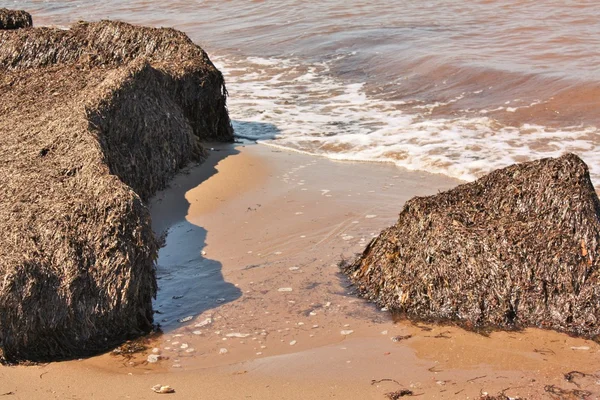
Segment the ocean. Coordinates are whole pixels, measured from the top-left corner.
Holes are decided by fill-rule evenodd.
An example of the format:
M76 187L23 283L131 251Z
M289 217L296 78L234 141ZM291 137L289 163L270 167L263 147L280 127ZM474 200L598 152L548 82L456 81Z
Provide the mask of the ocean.
M164 1L144 0L122 1L0 1L0 7L24 9L32 13L35 25L67 26L79 20L115 19L143 25L171 27L184 31L205 50L225 75L229 98L229 111L238 137L338 160L389 162L405 168L443 174L467 181L512 163L575 152L589 165L594 183L600 183L600 112L600 3L593 1L441 0L307 1L289 0L255 1Z

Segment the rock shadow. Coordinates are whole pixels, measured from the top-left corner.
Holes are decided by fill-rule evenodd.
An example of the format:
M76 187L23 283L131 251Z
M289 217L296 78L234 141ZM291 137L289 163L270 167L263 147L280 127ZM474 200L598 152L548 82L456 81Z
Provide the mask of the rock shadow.
M239 153L232 145L221 145L213 147L207 160L201 165L190 168L173 179L169 188L159 193L151 200L150 205L153 221L153 228L157 235L166 234L164 246L160 249L157 264L158 294L153 306L155 313L155 323L160 325L163 332L168 332L180 326L189 317L195 317L208 310L241 297L241 291L231 283L226 282L222 274L222 263L206 258L202 254L206 243L207 230L202 227L193 224L185 220L190 204L185 197L186 193L217 173L216 166L221 160Z

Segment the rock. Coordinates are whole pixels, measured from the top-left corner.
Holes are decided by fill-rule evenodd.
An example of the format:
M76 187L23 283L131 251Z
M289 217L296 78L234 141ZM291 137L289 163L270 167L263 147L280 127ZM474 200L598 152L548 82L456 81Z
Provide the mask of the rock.
M287 287L283 287L285 288L280 288L279 287L278 292L292 292L293 290L294 289Z
M162 394L166 394L175 393L175 390L169 386L167 385L163 385L157 384L151 388L155 393Z
M293 346L298 342L295 340L291 340L293 341L290 341L289 345L292 346Z
M219 351L219 354L224 355L222 354L227 354L228 352L229 351L225 348L221 348Z
M339 333L342 335L346 336L351 334L355 331L351 330L343 330Z
M363 296L391 310L419 320L454 321L467 328L497 327L510 329L529 326L553 329L587 337L598 336L600 331L600 202L589 177L588 166L574 154L568 154L556 159L546 159L515 165L495 171L475 181L433 196L413 198L406 203L396 223L370 242L360 257L343 268Z
M0 30L7 30L24 28L28 28L33 26L32 18L30 14L24 11L20 10L11 10L4 8L0 8Z
M233 140L232 129L227 113L224 79L205 53L184 34L173 29L146 28L119 22L101 21L92 23L78 22L69 29L33 28L0 31L0 131L3 135L0 156L0 274L3 278L0 294L0 351L7 362L23 360L46 361L97 354L131 338L132 334L141 335L153 329L152 301L157 289L155 266L159 243L153 231L146 201L186 164L203 160L208 154L199 141Z

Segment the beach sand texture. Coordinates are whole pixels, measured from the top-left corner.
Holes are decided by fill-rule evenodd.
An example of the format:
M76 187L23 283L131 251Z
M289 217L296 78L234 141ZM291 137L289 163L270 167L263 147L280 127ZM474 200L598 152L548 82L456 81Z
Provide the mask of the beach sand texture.
M216 146L205 163L177 176L166 191L160 192L150 203L156 232L169 231L158 261L159 294L155 303L156 321L163 325L164 334L147 341L148 350L129 358L108 354L88 359L33 366L8 367L0 370L0 394L11 393L10 397L33 399L50 398L143 399L158 396L150 389L157 384L174 387L173 398L243 399L321 399L326 398L385 399L386 394L407 389L424 399L479 398L483 392L528 398L550 398L547 390L586 390L598 395L597 378L574 374L568 382L563 375L575 370L589 375L599 371L599 346L594 342L531 328L523 332L496 332L487 337L453 327L394 322L389 314L358 298L337 267L337 262L362 250L371 237L394 222L403 203L414 195L426 195L455 186L458 182L442 176L403 170L393 166L365 163L335 162L260 145ZM223 288L212 295L209 287Z

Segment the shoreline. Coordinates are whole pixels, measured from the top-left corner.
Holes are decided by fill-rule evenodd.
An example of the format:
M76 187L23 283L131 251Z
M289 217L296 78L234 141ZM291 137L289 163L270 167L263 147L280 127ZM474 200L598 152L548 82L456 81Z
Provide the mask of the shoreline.
M361 251L372 237L394 222L404 202L415 195L434 194L462 183L449 178L383 164L340 162L259 145L216 145L204 164L186 169L171 181L170 188L157 194L150 203L156 233L170 228L159 257L159 294L155 308L160 311L162 305L170 310L155 319L168 318L161 336L149 340L149 350L130 359L107 354L83 360L61 362L29 367L11 367L0 370L0 392L31 399L74 396L101 398L155 398L150 388L158 383L174 387L173 397L227 399L248 397L266 399L317 399L338 397L385 400L385 393L406 389L423 398L479 398L482 392L532 398L546 396L545 385L555 385L567 391L578 387L564 379L564 374L574 370L592 374L598 373L599 344L554 332L528 328L522 332L493 332L487 337L451 326L393 322L392 315L357 297L337 267L339 260ZM215 293L214 298L197 297L197 284L222 288L229 294ZM591 391L597 386L595 380L577 378L581 387ZM150 365L146 360L154 347L164 359ZM191 280L190 269L182 269L180 277L172 275L174 265L201 271ZM193 319L179 324L177 312ZM186 283L191 289L184 293ZM200 327L210 317L212 321Z

